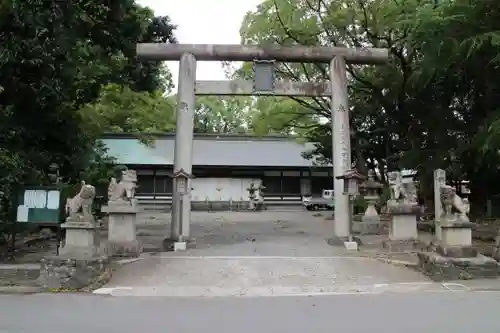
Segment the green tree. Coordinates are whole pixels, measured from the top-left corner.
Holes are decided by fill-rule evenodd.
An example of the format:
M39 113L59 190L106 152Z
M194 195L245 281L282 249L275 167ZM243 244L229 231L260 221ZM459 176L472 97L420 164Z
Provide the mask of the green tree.
M91 133L95 133L95 136L108 132L141 134L139 133L148 133L169 132L175 130L175 117L174 108L170 100L163 96L163 92L137 92L126 86L122 86L114 84L110 84L102 88L100 96L92 103L86 105L78 111L82 118L82 122L89 127L85 130Z
M242 43L267 43L365 47L384 47L390 50L391 60L387 66L348 66L353 155L358 165L379 168L382 175L386 167L416 169L424 184L432 184L429 180L433 169L439 167L447 169L450 180L470 179L473 189L473 198L483 202L489 188L488 184L497 183L499 123L496 103L498 99L496 83L498 52L498 9L493 2L485 0L425 1L407 1L401 2L345 0L341 1L317 0L268 0L246 16L241 29ZM278 74L283 78L305 81L328 80L325 65L281 64ZM331 124L319 122L304 134L308 140L318 142L316 154L331 159ZM313 101L297 100L300 105L305 105L319 118L328 111L328 100L313 99ZM247 72L244 67L237 75L245 76ZM281 113L288 113L284 107Z
M89 156L95 152L96 132L86 131L90 124L82 122L80 109L98 98L102 87L112 83L130 87L136 91L148 91L152 93L170 87L168 72L157 63L138 63L135 58L135 45L137 41L150 42L175 42L172 32L175 28L166 17L155 18L151 10L138 5L132 0L113 2L85 1L81 0L57 2L37 0L4 0L0 7L0 43L1 47L0 68L0 159L2 166L0 172L0 191L5 198L10 198L13 184L46 182L46 170L53 161L59 165L64 179L76 180L79 174L89 166Z
M241 27L242 43L269 43L335 46L359 47L363 46L386 47L391 51L392 61L386 66L381 67L359 66L348 65L349 76L350 108L352 119L352 140L353 155L360 166L378 167L383 171L389 163L391 168L401 167L401 151L408 151L411 144L408 136L407 125L420 115L420 107L412 104L417 100L409 100L405 92L412 89L409 81L414 69L415 53L409 52L401 42L406 36L409 28L397 23L402 13L414 13L420 2L408 1L402 6L395 2L373 1L368 3L355 0L333 1L299 0L268 0L246 16ZM318 143L316 154L327 160L331 160L331 126L328 122L330 117L329 100L321 98L303 99L293 98L302 109L299 113L299 124L294 124L295 129L301 127L300 121L304 121L302 134L307 138ZM310 81L314 82L328 80L329 74L326 65L314 64L279 64L278 74L281 78L299 81ZM277 118L290 119L290 110L285 107L280 111L278 107L269 123L275 123ZM417 138L420 132L416 129L409 134ZM309 110L310 117L304 117L305 109Z
M202 96L197 98L196 102L195 117L195 132L202 133L219 133L223 134L230 133L244 133L248 131L249 117L253 102L251 98L239 96L227 98L216 96Z
M428 6L419 10L418 15L406 19L414 27L407 43L412 46L418 45L422 55L420 63L422 69L414 79L422 86L432 85L435 96L442 96L443 107L448 109L455 126L443 126L457 145L450 150L450 157L445 165L448 171L458 179L470 179L471 185L473 206L481 209L486 199L492 194L496 194L500 181L498 174L500 139L499 86L495 79L499 74L500 35L499 30L500 9L493 2L484 0L468 1L440 1L438 6Z

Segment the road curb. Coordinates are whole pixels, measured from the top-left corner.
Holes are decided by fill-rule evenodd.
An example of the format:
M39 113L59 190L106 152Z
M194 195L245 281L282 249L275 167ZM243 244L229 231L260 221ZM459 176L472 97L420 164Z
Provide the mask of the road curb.
M386 263L398 266L402 266L411 268L417 265L413 262L408 261L391 259L385 258L375 258L375 260L377 260Z
M41 293L47 291L41 287L33 286L0 286L0 295L11 294L25 294L23 295Z

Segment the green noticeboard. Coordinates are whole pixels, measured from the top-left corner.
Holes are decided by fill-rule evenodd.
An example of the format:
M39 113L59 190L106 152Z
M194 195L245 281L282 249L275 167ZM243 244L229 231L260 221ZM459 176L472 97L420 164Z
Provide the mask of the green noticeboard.
M46 186L42 187L38 186L39 187L24 187L18 194L17 218L17 222L22 223L57 224L55 223L60 223L61 203L61 190L57 187Z

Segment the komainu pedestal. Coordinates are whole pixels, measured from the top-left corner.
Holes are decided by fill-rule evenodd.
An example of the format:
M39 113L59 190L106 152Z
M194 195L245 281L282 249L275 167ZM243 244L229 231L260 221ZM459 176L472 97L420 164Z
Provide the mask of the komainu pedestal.
M390 252L397 252L414 251L419 250L425 246L422 242L418 240L417 221L417 216L420 211L420 207L417 202L417 197L416 188L413 182L403 183L400 172L391 172L388 177L391 188L391 198L387 203L387 211L390 216L389 233L389 240L383 242L383 247Z
M99 227L92 213L92 205L95 195L95 190L94 186L86 184L82 181L82 187L80 191L75 197L67 199L66 206L66 212L68 216L65 223L61 225L65 232L65 240L63 245L59 251L59 255L65 257L78 259L83 258L87 259L101 255L100 250Z
M390 215L389 230L389 239L383 242L383 248L391 252L397 252L416 251L425 248L425 244L418 240L417 221L417 215L420 209L418 205L414 204L393 202L392 204L388 202L388 214Z
M62 256L72 258L89 258L101 255L100 250L100 243L99 228L95 223L71 221L70 220L60 226L65 230L65 240L63 245L59 251L59 255Z
M457 195L455 188L445 185L440 188L440 197L443 207L443 213L440 219L441 238L435 247L434 251L422 252L418 254L419 264L418 266L421 271L435 281L467 279L482 278L495 278L500 276L500 264L492 258L480 254L476 249L472 247L472 229L473 225L469 220L468 215L469 209L468 202Z
M65 232L65 240L63 245L59 251L59 255L46 257L41 260L40 275L37 281L42 287L50 289L64 289L77 290L92 284L104 275L110 276L110 264L108 258L100 251L99 228L92 214L92 205L95 194L95 188L82 182L82 187L79 193L75 197L67 199L66 206L66 212L68 216L65 223L61 225Z
M108 224L108 240L106 250L108 255L118 257L136 257L140 255L142 247L137 238L136 227L136 222L138 210L138 206L137 199L134 198L137 178L134 170L127 170L122 172L122 178L118 184L113 177L108 190L108 205L102 207L102 211L108 214L109 223Z

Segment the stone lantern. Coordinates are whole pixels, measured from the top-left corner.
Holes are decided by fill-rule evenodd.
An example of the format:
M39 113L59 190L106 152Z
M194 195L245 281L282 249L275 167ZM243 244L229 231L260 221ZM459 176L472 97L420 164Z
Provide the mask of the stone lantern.
M173 174L172 177L175 181L177 188L178 192L183 196L184 195L189 194L188 187L188 181L194 177L182 169Z
M342 179L344 182L344 189L343 193L347 195L352 198L356 198L359 195L360 183L366 179L366 177L358 172L356 169L351 169L346 171L343 175L335 177L338 179Z
M348 196L350 204L349 217L349 227L350 225L349 240L344 243L345 247L349 250L358 250L357 242L354 242L352 236L352 224L354 212L354 202L359 194L359 184L367 178L355 169L351 169L346 171L343 175L335 177L338 179L342 179L344 185L343 190L343 194Z
M380 198L379 191L383 188L383 184L377 182L374 178L374 171L369 169L367 180L360 185L361 192L365 195L363 197L367 203L367 208L362 218L362 223L360 226L360 234L375 234L379 233L382 226L380 222L380 216L379 216L375 206L378 202Z

